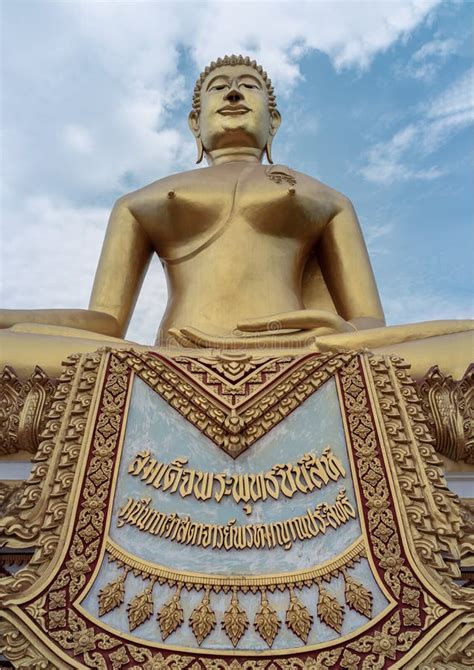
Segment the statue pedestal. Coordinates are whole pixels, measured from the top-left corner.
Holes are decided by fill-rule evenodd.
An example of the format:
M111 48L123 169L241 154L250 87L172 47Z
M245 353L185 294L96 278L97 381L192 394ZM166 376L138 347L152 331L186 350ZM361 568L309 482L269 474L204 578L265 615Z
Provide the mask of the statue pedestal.
M34 468L15 510L1 521L2 535L14 546L35 549L26 568L0 579L0 628L4 655L17 667L38 667L44 659L55 667L132 668L257 668L261 669L318 668L460 667L468 644L471 590L458 586L462 536L459 500L446 488L424 408L401 360L354 353L289 355L236 352L207 355L105 350L70 358L61 378L44 398L43 430Z

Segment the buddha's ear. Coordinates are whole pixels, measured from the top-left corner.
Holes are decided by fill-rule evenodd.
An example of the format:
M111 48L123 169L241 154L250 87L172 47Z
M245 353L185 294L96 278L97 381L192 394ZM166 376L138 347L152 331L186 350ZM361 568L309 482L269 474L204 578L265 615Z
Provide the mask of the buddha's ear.
M281 116L278 110L277 109L273 109L270 113L271 120L270 123L270 133L273 137L275 135L279 128L281 123Z
M270 112L271 119L270 124L270 130L268 139L265 147L265 151L267 159L270 164L273 164L271 149L273 138L277 131L281 123L281 114L275 109Z
M204 151L203 144L201 138L199 119L199 114L194 109L188 114L188 124L195 138L197 146L197 158L196 162L197 164L201 162L203 158Z
M199 116L198 112L194 110L193 110L189 113L188 118L188 124L191 131L195 136L196 137L200 135L200 131Z

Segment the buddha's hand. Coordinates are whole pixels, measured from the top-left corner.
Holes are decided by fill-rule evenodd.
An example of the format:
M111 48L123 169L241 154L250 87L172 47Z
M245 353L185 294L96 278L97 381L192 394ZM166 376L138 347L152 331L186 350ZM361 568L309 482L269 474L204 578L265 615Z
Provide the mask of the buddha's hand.
M334 313L321 310L300 310L291 312L286 312L256 319L250 319L239 323L233 335L225 336L212 335L191 327L184 327L180 329L170 329L169 334L182 346L193 347L236 349L244 348L283 347L296 347L315 346L317 337L330 334L355 331L356 327ZM247 333L259 333L251 336Z
M309 330L314 335L319 335L334 333L351 332L357 330L355 326L335 313L323 310L306 309L276 314L262 318L245 320L237 325L238 330L245 332L265 332L278 333L278 331L292 329L290 330L304 331L307 335Z

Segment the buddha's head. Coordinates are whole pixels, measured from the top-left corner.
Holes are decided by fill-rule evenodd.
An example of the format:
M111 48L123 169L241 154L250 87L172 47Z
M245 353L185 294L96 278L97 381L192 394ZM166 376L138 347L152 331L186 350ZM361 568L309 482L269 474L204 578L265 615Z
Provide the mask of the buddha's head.
M250 147L260 150L262 156L266 152L268 159L271 163L271 144L282 119L276 107L275 96L271 82L266 73L256 62L247 57L231 55L221 58L207 66L196 82L193 98L193 108L189 115L189 125L196 139L198 150L198 163L202 160L203 154L218 149Z

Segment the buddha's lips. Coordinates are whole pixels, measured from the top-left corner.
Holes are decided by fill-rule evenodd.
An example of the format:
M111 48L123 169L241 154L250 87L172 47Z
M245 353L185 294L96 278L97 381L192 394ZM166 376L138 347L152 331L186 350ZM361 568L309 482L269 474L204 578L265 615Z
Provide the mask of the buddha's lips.
M218 110L218 113L224 115L239 115L244 114L250 111L251 111L248 107L239 105L241 106L227 106L223 107Z

